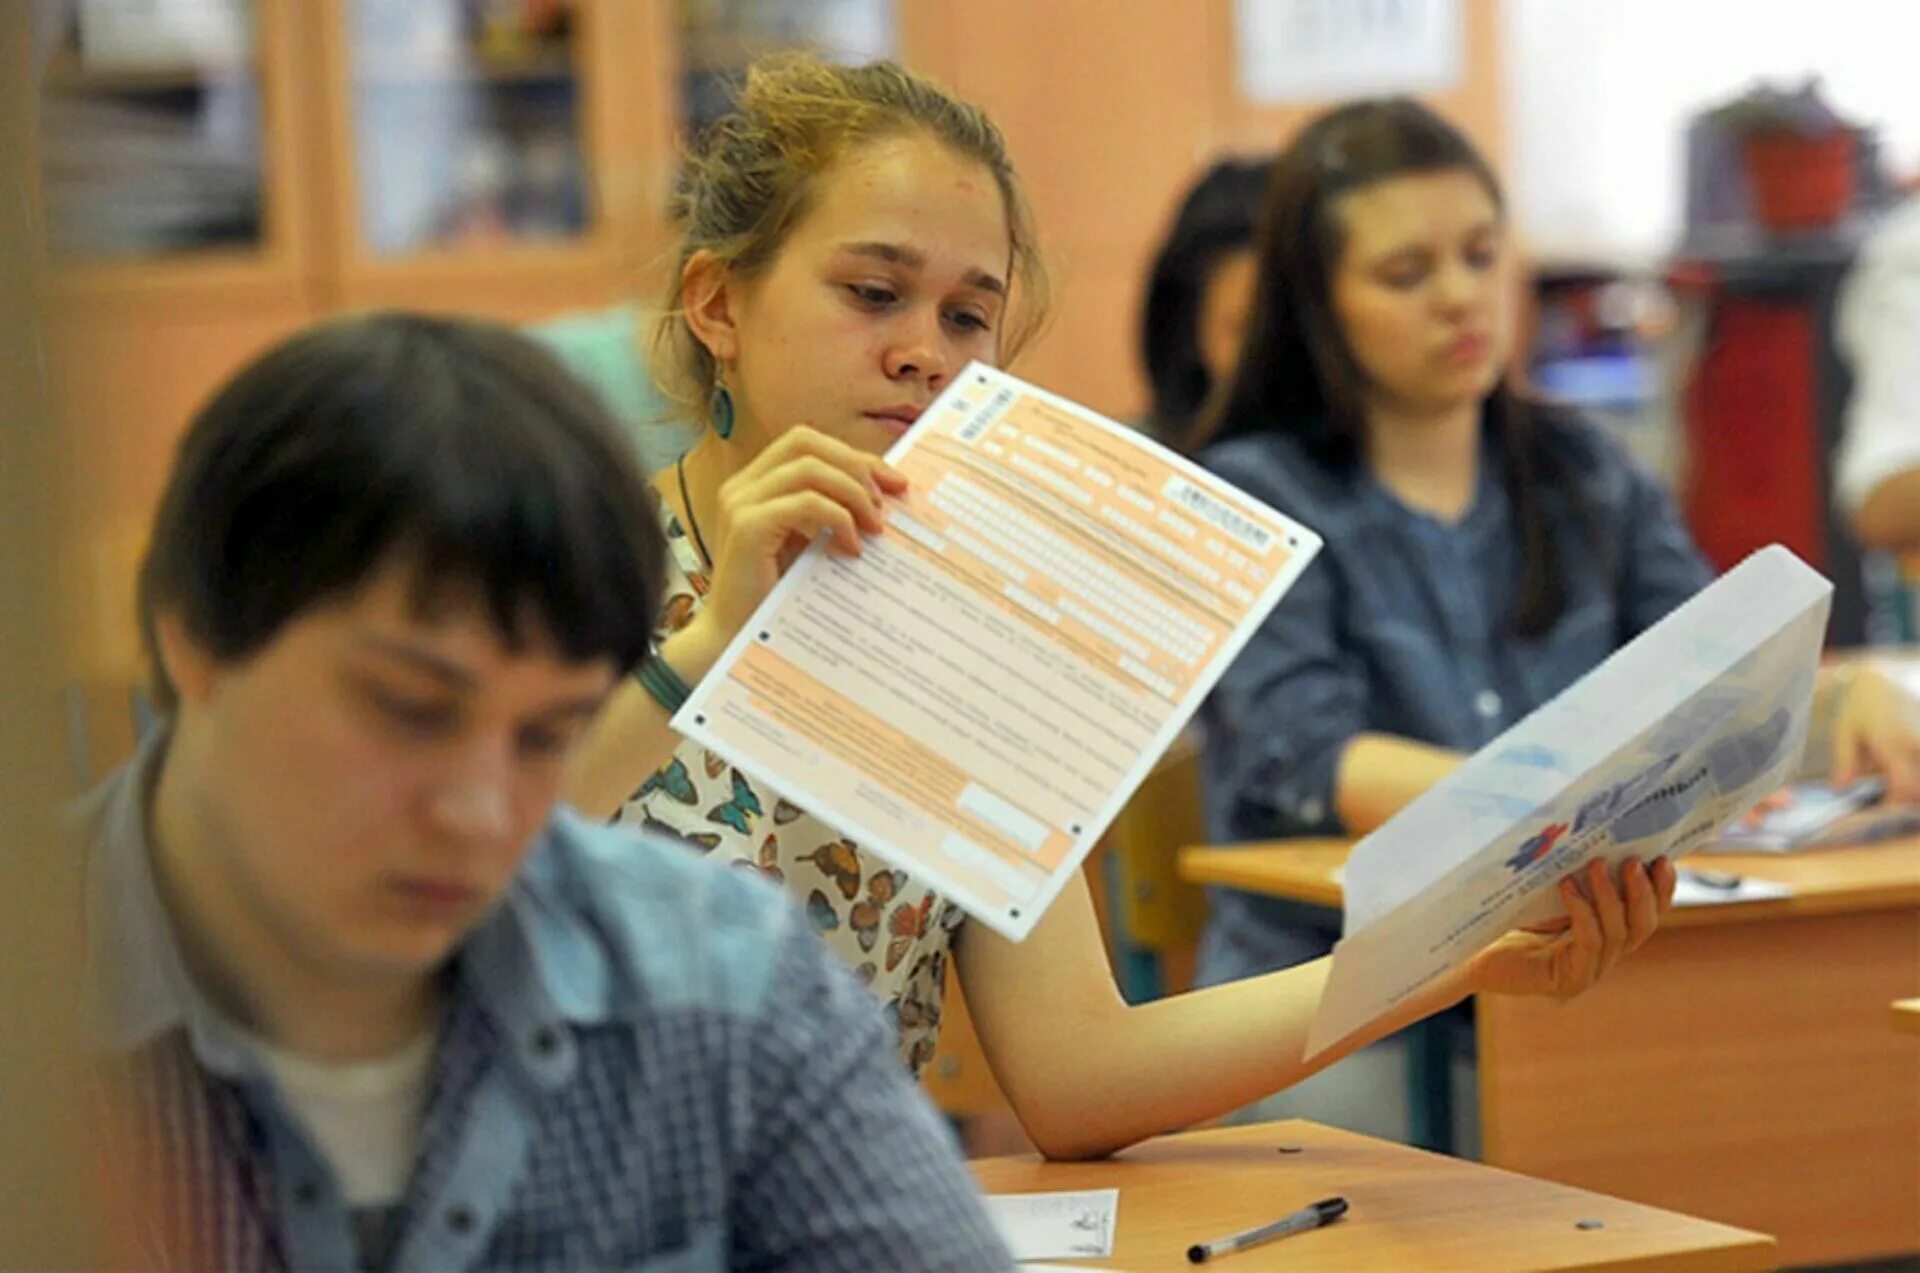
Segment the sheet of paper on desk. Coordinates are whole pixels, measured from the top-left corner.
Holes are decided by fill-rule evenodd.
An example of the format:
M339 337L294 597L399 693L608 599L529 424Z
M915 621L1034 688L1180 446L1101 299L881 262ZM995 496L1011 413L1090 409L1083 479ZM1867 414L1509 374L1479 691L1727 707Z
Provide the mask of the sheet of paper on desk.
M1386 1013L1514 927L1541 922L1562 912L1554 884L1595 856L1611 862L1679 853L1708 837L1782 783L1800 759L1832 585L1785 549L1774 545L1750 557L1485 748L1356 847L1344 868L1345 930L1307 1046L1311 1056Z
M1677 907L1720 905L1786 898L1792 896L1792 889L1786 884L1747 877L1681 868L1677 874L1673 905Z
M975 364L963 371L888 455L912 485L857 560L829 556L816 544L798 561L674 718L674 727L962 905L973 917L1016 941L1025 936L1236 654L1320 547L1317 536L1133 431L998 371ZM739 815L749 823L774 811L748 808Z
M1119 1197L1119 1189L992 1195L984 1199L989 1215L1016 1260L1081 1259L1107 1258L1112 1252Z

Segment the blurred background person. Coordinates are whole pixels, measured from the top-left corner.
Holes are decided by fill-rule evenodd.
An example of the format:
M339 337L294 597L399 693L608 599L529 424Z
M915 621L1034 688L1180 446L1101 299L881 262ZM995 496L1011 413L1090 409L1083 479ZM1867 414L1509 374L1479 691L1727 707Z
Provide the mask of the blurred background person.
M1154 257L1141 312L1140 349L1152 399L1145 421L1149 433L1171 444L1186 435L1206 398L1233 371L1253 293L1255 241L1273 160L1229 158L1208 168L1188 191Z

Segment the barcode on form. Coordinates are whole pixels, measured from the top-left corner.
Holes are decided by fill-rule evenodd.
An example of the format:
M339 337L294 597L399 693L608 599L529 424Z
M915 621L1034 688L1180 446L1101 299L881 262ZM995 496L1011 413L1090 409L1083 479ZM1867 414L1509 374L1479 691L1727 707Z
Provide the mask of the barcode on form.
M1016 395L1011 387L1001 387L957 429L955 435L958 441L972 444L984 437L989 427L1012 406Z
M1204 490L1176 474L1170 478L1163 494L1188 511L1199 516L1216 528L1257 553L1264 554L1271 548L1274 538L1273 533Z

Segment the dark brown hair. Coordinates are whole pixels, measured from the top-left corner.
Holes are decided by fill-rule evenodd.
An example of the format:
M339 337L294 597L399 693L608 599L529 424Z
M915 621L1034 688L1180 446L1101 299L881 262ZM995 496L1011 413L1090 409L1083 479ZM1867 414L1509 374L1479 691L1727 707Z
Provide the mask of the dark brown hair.
M497 324L403 314L379 314L332 322L297 334L240 371L197 416L180 445L138 581L140 621L160 706L171 711L176 699L157 654L153 620L162 611L178 616L197 643L221 661L239 661L267 646L284 626L317 605L349 595L389 562L413 566L417 601L431 606L449 586L474 589L508 647L519 649L534 618L570 660L608 659L624 671L646 657L664 582L665 545L649 490L630 449L597 397L529 338Z
M1353 472L1364 462L1363 374L1344 336L1331 300L1332 277L1345 243L1336 207L1339 198L1396 176L1462 170L1479 180L1498 207L1505 204L1498 181L1484 157L1459 131L1415 100L1395 98L1352 102L1318 117L1297 136L1275 164L1261 236L1255 293L1240 361L1187 440L1190 450L1257 433L1283 433L1299 439L1314 458L1336 472ZM1552 421L1503 376L1484 403L1485 425L1496 442L1522 559L1521 581L1510 625L1515 635L1531 638L1547 632L1562 614L1566 588L1543 494L1550 489L1565 493L1581 519L1591 521L1569 466L1555 445Z

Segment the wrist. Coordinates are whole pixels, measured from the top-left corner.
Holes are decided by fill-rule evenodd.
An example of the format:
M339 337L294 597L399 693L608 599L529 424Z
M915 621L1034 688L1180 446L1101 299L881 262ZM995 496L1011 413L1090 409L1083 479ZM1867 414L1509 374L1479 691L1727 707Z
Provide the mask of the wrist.
M702 613L662 643L653 657L667 665L688 687L697 686L718 660L728 644L728 635L715 630Z

